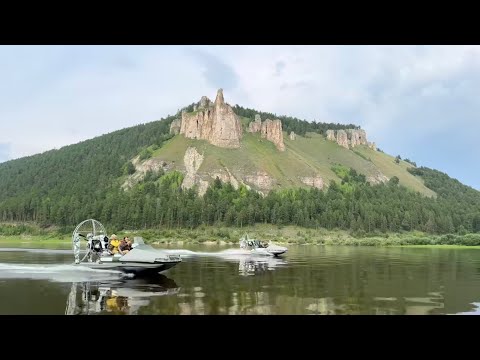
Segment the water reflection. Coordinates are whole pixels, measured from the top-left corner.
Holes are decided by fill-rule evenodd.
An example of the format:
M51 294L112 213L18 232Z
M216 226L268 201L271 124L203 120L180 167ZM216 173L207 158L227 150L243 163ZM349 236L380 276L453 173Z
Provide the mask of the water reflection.
M475 307L472 311L466 312L462 312L456 314L458 315L480 315L480 304L479 302L475 302L471 304L471 305Z
M165 296L177 294L180 289L175 281L161 274L153 276L134 279L126 279L115 282L88 282L72 283L65 312L66 315L99 314L128 314L126 315L138 314L141 308L149 305L151 297Z
M239 264L239 275L248 276L262 273L273 270L281 266L287 265L289 263L282 257L276 257L268 255L252 254L251 251L242 249L231 249L215 252L202 252L179 249L169 249L165 252L178 255L185 259L197 258L202 257L206 257L218 259L218 261L223 261L237 263Z
M154 278L126 279L117 272L82 270L70 265L72 255L45 251L0 251L0 314L153 314L160 315L183 314L438 314L479 314L480 282L480 251L476 249L460 249L373 248L292 246L287 256L280 258L253 255L237 249L225 249L221 247L192 247L180 251L184 260L182 264ZM180 252L175 247L170 252Z
M288 262L282 258L278 258L262 256L249 256L245 257L234 257L226 258L227 261L238 262L239 270L239 275L243 276L247 276L258 275L264 273L268 271L272 271L281 266L284 266L288 264Z

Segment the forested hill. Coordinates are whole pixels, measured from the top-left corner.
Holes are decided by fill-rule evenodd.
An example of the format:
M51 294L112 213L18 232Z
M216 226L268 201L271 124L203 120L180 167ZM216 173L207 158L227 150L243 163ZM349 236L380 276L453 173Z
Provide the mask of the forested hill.
M378 152L349 151L333 143L321 143L330 150L329 157L341 152L348 163L325 167L337 176L337 182L331 181L325 190L298 188L278 188L264 196L243 186L236 188L216 180L203 196L198 196L194 189L183 190L181 186L184 174L176 171L150 173L128 190L121 187L130 172L132 159L147 151L154 153L174 144L183 135L170 135L170 125L179 114L161 120L124 129L60 149L0 164L0 221L7 222L34 221L43 225L71 226L87 218L95 218L108 225L113 225L117 228L195 227L201 224L221 224L239 226L246 224L267 223L282 225L292 224L308 227L322 227L330 229L347 229L362 233L417 230L432 233L473 232L480 231L480 193L437 171L425 168L416 168L407 163L397 164L385 154ZM392 175L387 183L374 185L366 181L365 176L351 168L355 161L367 164L377 161L385 163L385 168L403 172L414 179L422 179L422 184L436 193L437 197L430 197L403 186L397 177ZM310 123L294 118L280 117L286 129L300 134L308 132L324 134L325 129L354 128L353 125ZM300 142L288 144L287 153L306 154L311 164L317 155L319 139L305 138ZM238 107L234 109L241 117L251 119L257 113L267 117L273 114ZM249 135L249 141L260 157L272 150ZM236 150L222 150L234 155Z
M174 117L169 117L165 119L120 130L56 150L48 151L44 153L6 162L0 164L0 208L2 220L29 220L34 218L41 208L45 209L69 203L86 205L92 200L101 199L107 189L118 187L118 179L121 175L126 163L148 145L161 146L164 140L169 138L168 132L170 124Z
M473 227L465 229L463 228L456 230L467 231L480 232L480 191L466 185L442 172L424 167L412 168L407 170L413 174L420 177L424 180L425 185L437 193L438 197L437 201L444 210L449 210L452 214L452 218L456 224L462 224L462 219L466 219L467 226L471 223Z

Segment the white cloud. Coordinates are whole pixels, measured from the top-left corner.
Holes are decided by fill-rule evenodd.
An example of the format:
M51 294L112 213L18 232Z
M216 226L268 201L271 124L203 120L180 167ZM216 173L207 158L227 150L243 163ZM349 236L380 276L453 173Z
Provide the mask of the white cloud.
M476 46L197 46L193 47L173 46L132 47L29 47L0 49L0 75L4 80L0 86L0 143L11 143L11 157L17 157L58 147L125 127L154 120L176 112L178 108L198 100L203 94L213 98L218 87L224 87L226 102L310 120L359 124L366 129L371 139L387 152L405 154L417 161L442 170L452 170L451 175L480 189L479 170L464 169L453 166L457 162L436 154L444 150L447 142L452 149L449 153L475 160L480 156L476 140L480 127L477 115L480 111L477 95L480 90L480 47ZM461 134L460 139L451 140L451 134Z

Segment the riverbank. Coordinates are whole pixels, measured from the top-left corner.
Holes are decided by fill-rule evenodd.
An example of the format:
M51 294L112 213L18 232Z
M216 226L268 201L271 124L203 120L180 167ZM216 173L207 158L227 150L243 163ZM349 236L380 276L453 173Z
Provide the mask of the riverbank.
M222 245L237 244L240 237L247 233L250 237L286 245L293 244L367 246L463 246L480 246L480 233L459 235L458 234L434 235L418 232L390 233L383 233L368 235L361 235L342 230L312 229L293 226L277 226L265 224L239 228L206 226L201 226L195 229L162 229L136 230L112 231L119 237L128 236L132 238L139 235L148 243L160 245L165 244L218 244ZM48 244L71 243L71 234L69 229L52 228L48 229L39 229L31 225L21 225L21 229L25 233L15 233L10 226L7 228L10 234L1 231L5 226L0 226L0 243L35 243Z

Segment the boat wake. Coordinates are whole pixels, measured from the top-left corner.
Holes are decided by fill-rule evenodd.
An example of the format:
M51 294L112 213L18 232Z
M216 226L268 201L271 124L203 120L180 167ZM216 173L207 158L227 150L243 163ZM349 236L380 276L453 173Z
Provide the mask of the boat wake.
M74 282L93 281L116 280L123 279L126 275L119 271L90 269L86 267L81 268L75 265L59 264L27 264L5 263L0 263L0 279L23 279L44 280L48 280L56 282Z
M243 256L247 255L250 256L254 255L249 250L239 249L228 249L216 252L199 252L181 249L161 249L165 252L174 255L179 255L183 258L195 256L223 257L238 256Z
M35 253L56 254L71 254L73 250L69 249L49 249L29 248L0 248L0 253L3 252L24 252Z

